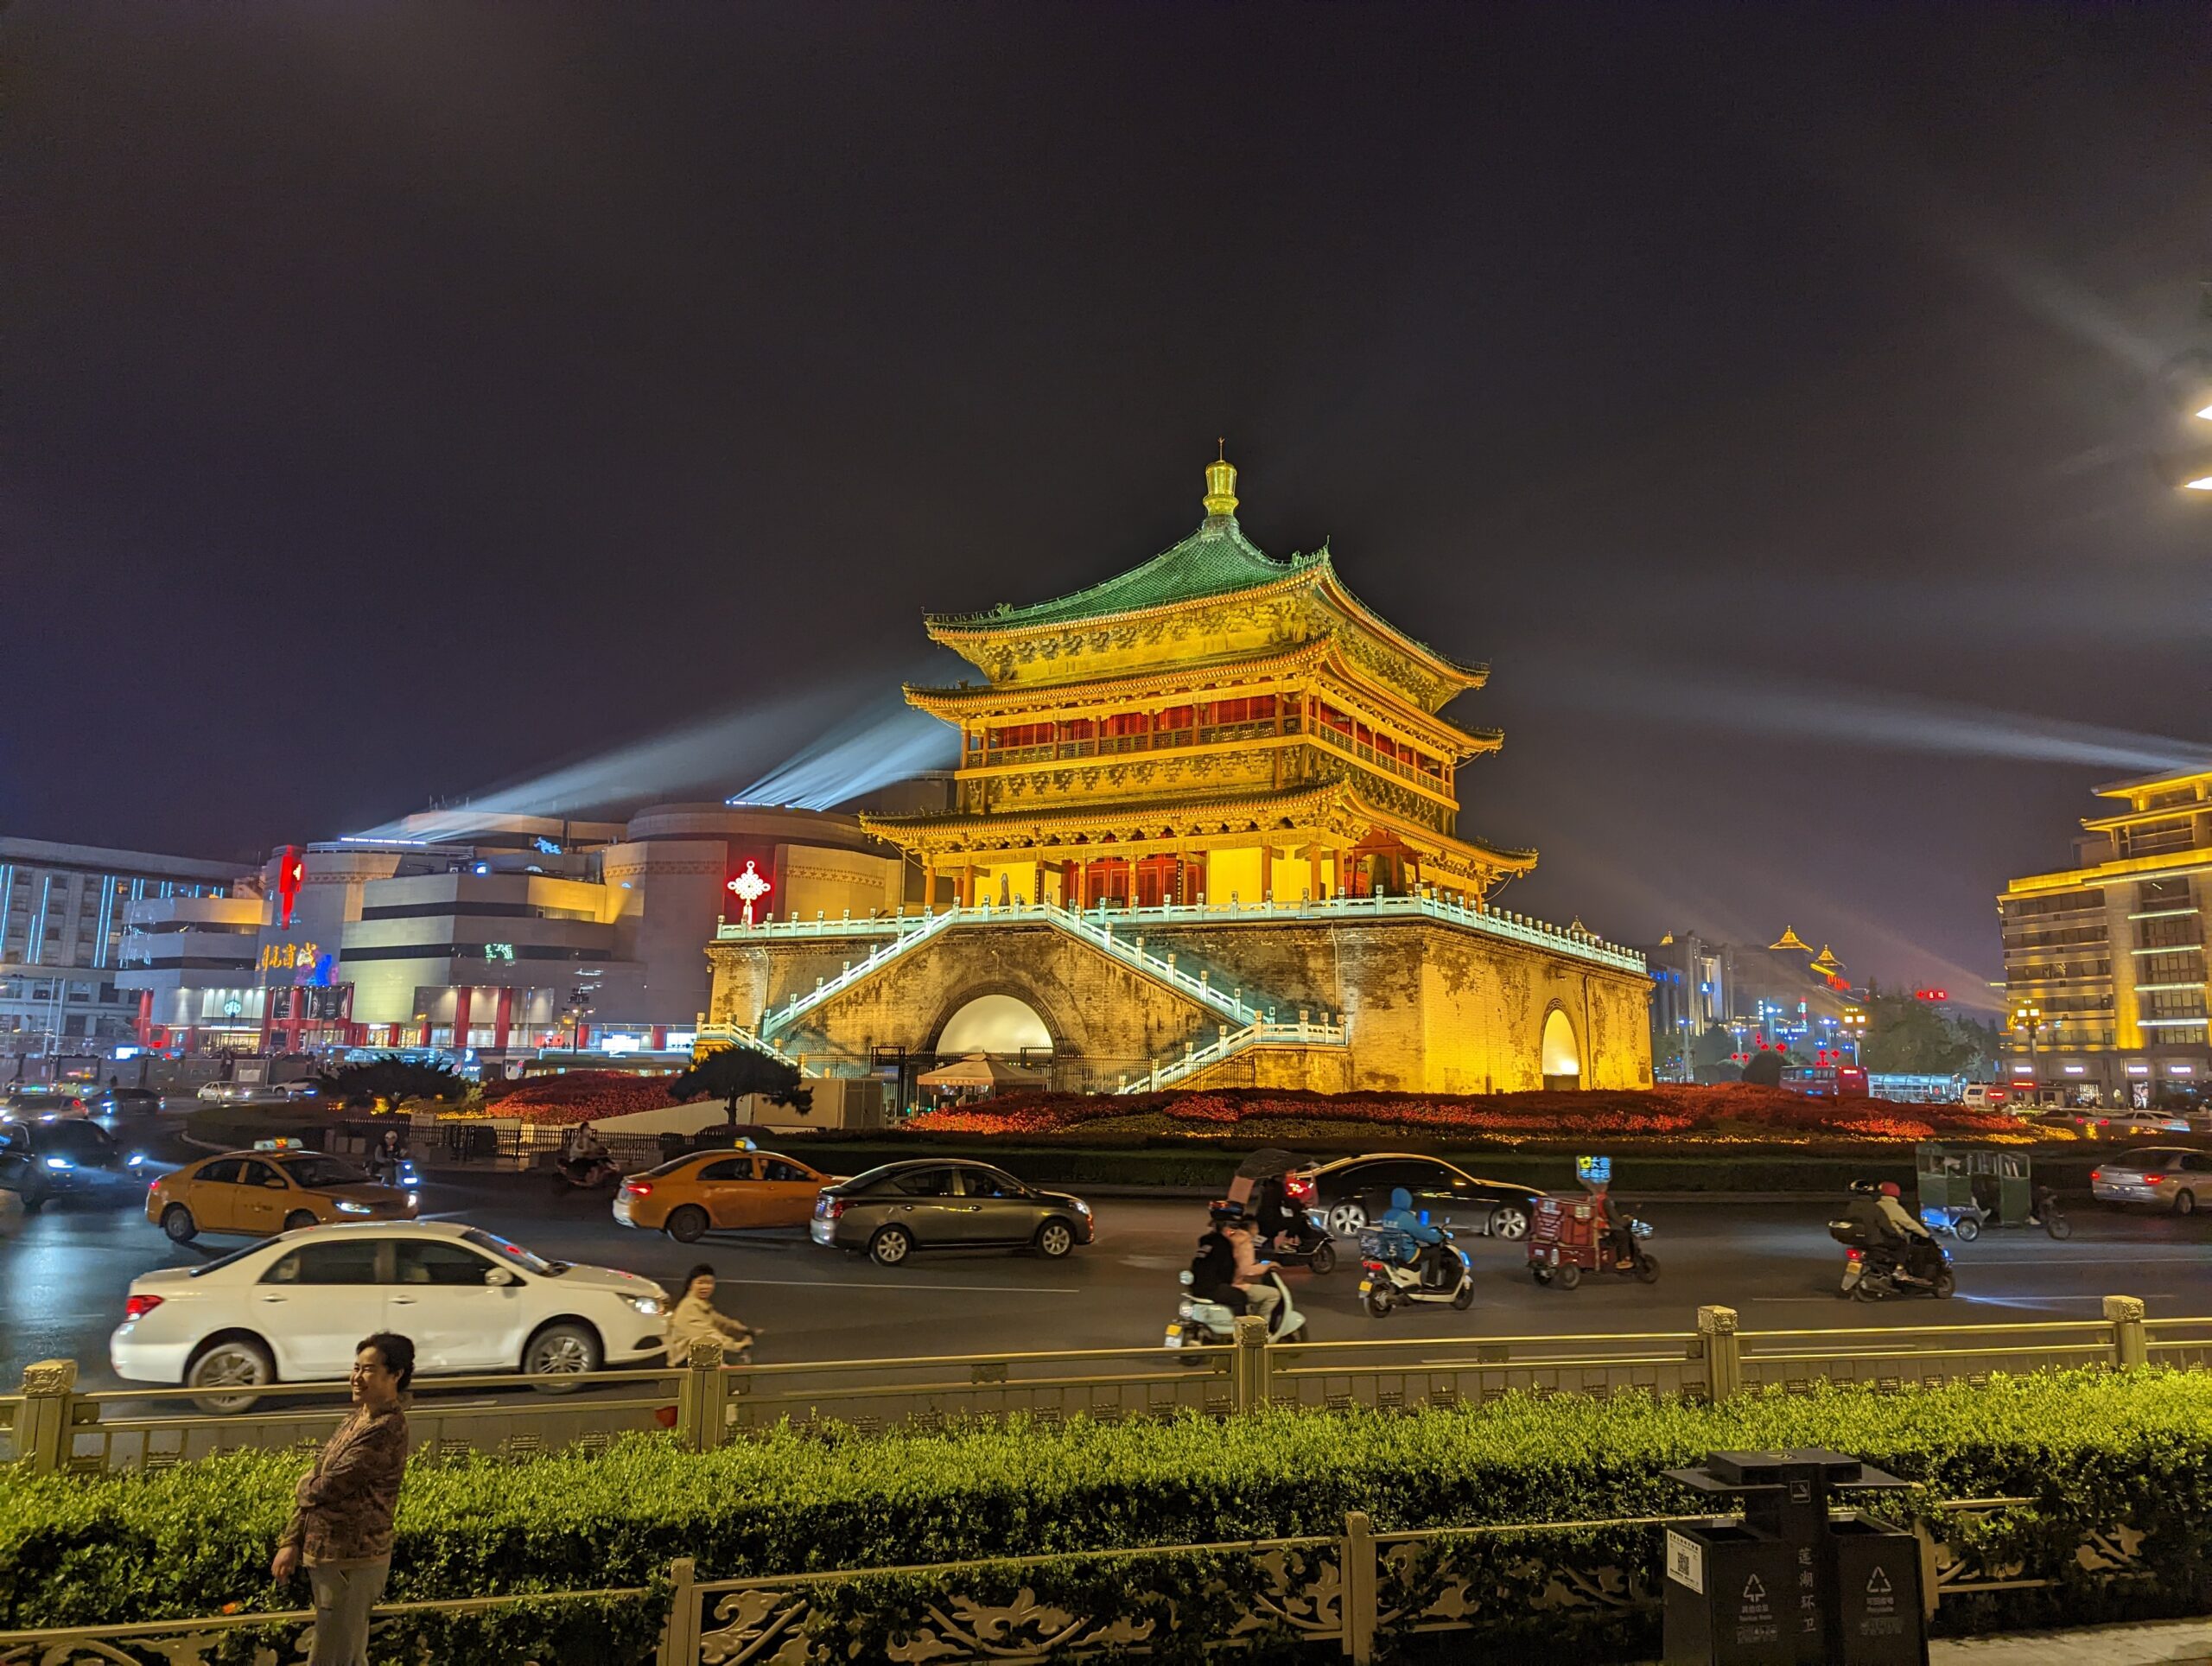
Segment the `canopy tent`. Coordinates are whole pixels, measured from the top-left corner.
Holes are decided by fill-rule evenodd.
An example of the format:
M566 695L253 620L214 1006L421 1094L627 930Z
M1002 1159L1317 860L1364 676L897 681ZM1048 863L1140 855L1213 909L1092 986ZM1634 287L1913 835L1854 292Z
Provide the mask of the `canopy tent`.
M1018 1088L1040 1088L1047 1085L1050 1078L1044 1073L1007 1064L981 1052L969 1053L954 1063L919 1075L918 1084L927 1089L994 1091Z

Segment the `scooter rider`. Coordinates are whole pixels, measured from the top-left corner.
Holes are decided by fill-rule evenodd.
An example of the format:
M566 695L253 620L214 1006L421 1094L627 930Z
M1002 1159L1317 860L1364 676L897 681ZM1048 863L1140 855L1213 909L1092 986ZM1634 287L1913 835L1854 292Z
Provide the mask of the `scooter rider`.
M1887 1230L1900 1239L1904 1251L1904 1262L1907 1276L1923 1281L1934 1276L1929 1263L1941 1258L1933 1233L1925 1224L1905 1209L1901 1201L1902 1189L1896 1182L1883 1182L1878 1189L1878 1207Z
M1225 1229L1230 1222L1241 1217L1241 1207L1218 1200L1209 1206L1210 1230L1198 1239L1198 1253L1192 1263L1192 1293L1195 1298L1218 1302L1241 1314L1246 1308L1243 1293L1235 1287L1237 1266L1236 1250Z
M1266 1275L1277 1270L1277 1263L1260 1259L1253 1231L1239 1210L1222 1228L1235 1256L1234 1287L1243 1296L1247 1312L1270 1321L1281 1299L1281 1292L1271 1282L1265 1281Z
M1382 1213L1378 1224L1404 1231L1421 1247L1415 1262L1421 1269L1423 1285L1441 1284L1444 1271L1441 1255L1444 1236L1439 1229L1425 1223L1413 1211L1411 1194L1405 1187L1396 1187L1390 1193L1390 1207Z

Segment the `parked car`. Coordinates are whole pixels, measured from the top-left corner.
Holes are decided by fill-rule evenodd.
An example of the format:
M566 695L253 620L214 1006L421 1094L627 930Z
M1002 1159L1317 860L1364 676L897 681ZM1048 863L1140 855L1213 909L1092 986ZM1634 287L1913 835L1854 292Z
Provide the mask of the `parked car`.
M378 1183L350 1162L307 1149L277 1149L228 1152L190 1163L154 1182L145 1196L146 1216L177 1243L188 1242L202 1231L264 1236L349 1219L412 1220L417 1211L416 1193Z
M918 1249L1030 1248L1055 1259L1094 1239L1094 1218L1088 1204L1071 1194L1038 1189L990 1165L925 1159L889 1163L820 1190L809 1227L814 1243L869 1255L880 1266L902 1265Z
M1308 1215L1339 1238L1348 1239L1389 1208L1390 1192L1401 1186L1411 1192L1414 1211L1427 1213L1431 1224L1460 1233L1478 1233L1516 1242L1527 1238L1539 1193L1525 1185L1479 1179L1439 1158L1420 1154L1381 1153L1337 1160L1304 1173L1313 1191Z
M747 1149L697 1152L623 1180L613 1204L613 1218L624 1226L664 1230L681 1243L695 1242L708 1230L807 1225L822 1190L842 1180L779 1154Z
M2091 1171L2092 1194L2101 1202L2154 1204L2184 1216L2195 1213L2201 1205L2212 1205L2212 1153L2174 1148L2145 1148L2122 1154Z
M658 1284L626 1271L547 1260L490 1232L452 1222L341 1224L285 1233L197 1267L160 1269L133 1279L109 1353L119 1378L210 1390L197 1403L210 1412L245 1411L255 1402L254 1389L273 1383L343 1379L361 1338L388 1328L414 1340L419 1374L519 1371L556 1377L662 1358L670 1298Z
M28 1211L57 1199L135 1204L146 1184L143 1154L128 1151L106 1129L87 1119L0 1122L0 1189L16 1192Z

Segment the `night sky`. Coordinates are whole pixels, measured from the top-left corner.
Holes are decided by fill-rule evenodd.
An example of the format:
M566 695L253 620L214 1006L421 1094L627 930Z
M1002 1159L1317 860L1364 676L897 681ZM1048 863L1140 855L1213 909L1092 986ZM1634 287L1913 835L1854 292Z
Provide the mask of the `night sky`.
M1832 942L1854 973L1962 987L1998 972L1993 893L2007 874L2063 864L2090 785L2187 756L2211 734L2212 507L2160 485L2158 366L2205 340L2212 16L2202 7L980 6L123 5L20 0L0 15L7 275L0 831L224 856L334 834L737 710L693 792L739 790L805 737L908 677L958 676L926 648L918 615L1058 595L1136 563L1192 530L1216 435L1228 436L1248 535L1276 555L1331 540L1340 572L1383 615L1495 677L1450 715L1509 738L1463 777L1465 831L1544 853L1507 904L1632 941L1671 928Z

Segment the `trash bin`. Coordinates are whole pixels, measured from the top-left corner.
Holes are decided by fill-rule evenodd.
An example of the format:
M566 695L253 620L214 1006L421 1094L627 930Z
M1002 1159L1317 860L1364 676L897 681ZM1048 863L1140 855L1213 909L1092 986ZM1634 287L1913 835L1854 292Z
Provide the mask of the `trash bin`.
M1743 1520L1719 1517L1667 1529L1663 1546L1665 1659L1669 1666L1753 1666L1753 1663L1823 1663L1825 1666L1879 1666L1927 1661L1916 1537L1855 1510L1831 1511L1829 1496L1833 1490L1899 1488L1910 1485L1842 1454L1815 1448L1775 1452L1713 1453L1700 1468L1669 1471L1668 1475L1704 1493L1735 1497L1743 1504Z

